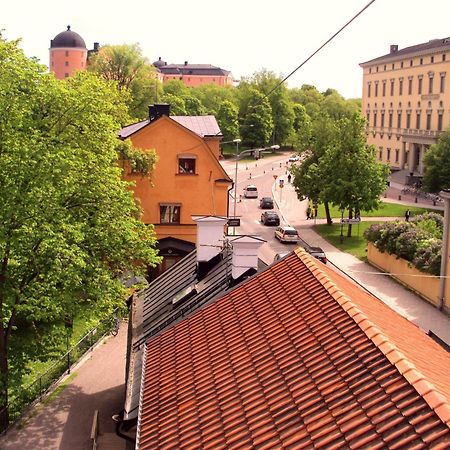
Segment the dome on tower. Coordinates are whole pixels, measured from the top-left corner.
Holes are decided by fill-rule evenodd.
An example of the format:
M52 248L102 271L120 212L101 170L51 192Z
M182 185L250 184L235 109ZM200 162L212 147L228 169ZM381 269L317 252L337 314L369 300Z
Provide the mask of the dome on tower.
M60 33L51 41L50 48L79 48L86 49L86 45L84 40L79 34L75 32L70 30L70 24L65 31Z
M154 66L158 68L163 66L167 65L167 62L163 61L160 56L159 59L153 63Z

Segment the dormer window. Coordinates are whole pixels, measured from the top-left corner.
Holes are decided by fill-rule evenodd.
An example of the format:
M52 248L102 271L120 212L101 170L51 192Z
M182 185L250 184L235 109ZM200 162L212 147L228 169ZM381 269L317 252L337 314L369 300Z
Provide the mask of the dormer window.
M178 174L186 174L195 175L196 173L196 155L186 154L182 154L184 155L178 155Z

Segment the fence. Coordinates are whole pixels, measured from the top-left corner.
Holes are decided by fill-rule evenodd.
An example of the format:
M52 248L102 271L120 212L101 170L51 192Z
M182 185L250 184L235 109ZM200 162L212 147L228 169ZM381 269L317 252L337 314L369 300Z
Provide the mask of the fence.
M28 385L21 388L19 393L15 396L11 396L8 406L0 410L0 432L4 432L10 424L17 420L26 409L36 401L41 399L49 390L58 379L65 373L70 374L71 366L76 362L88 351L92 351L94 344L113 330L115 326L116 310L112 316L99 323L96 327L92 329L62 356L48 369L32 382Z

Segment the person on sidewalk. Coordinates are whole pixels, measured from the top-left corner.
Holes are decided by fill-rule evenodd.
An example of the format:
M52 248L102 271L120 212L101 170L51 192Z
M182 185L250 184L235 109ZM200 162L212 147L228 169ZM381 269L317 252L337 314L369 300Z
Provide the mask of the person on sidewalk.
M288 183L291 183L291 174L289 173L287 177Z
M410 218L411 213L409 209L408 208L405 212L405 219L408 223Z
M306 210L306 214L307 218L308 221L311 217L311 209L309 205L308 206Z

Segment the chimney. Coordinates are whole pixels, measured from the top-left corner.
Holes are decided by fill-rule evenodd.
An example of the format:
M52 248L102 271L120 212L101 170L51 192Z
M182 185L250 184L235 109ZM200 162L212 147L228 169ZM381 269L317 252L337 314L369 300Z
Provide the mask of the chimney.
M390 52L391 54L397 52L398 50L398 45L390 45Z
M258 262L258 250L266 241L260 237L256 236L227 236L232 246L232 278L235 280L241 276L250 269L257 270Z
M152 122L160 117L164 115L169 117L170 113L170 105L168 104L155 104L149 106L149 118L150 122Z
M94 46L93 50L94 52L98 52L99 51L100 45L98 42L94 42Z
M197 223L197 240L196 244L197 256L198 274L200 279L206 274L209 268L208 262L220 254L223 248L224 240L224 228L227 222L227 218L220 216L191 216L192 220Z
M184 64L186 67L188 65L188 61L185 61Z

